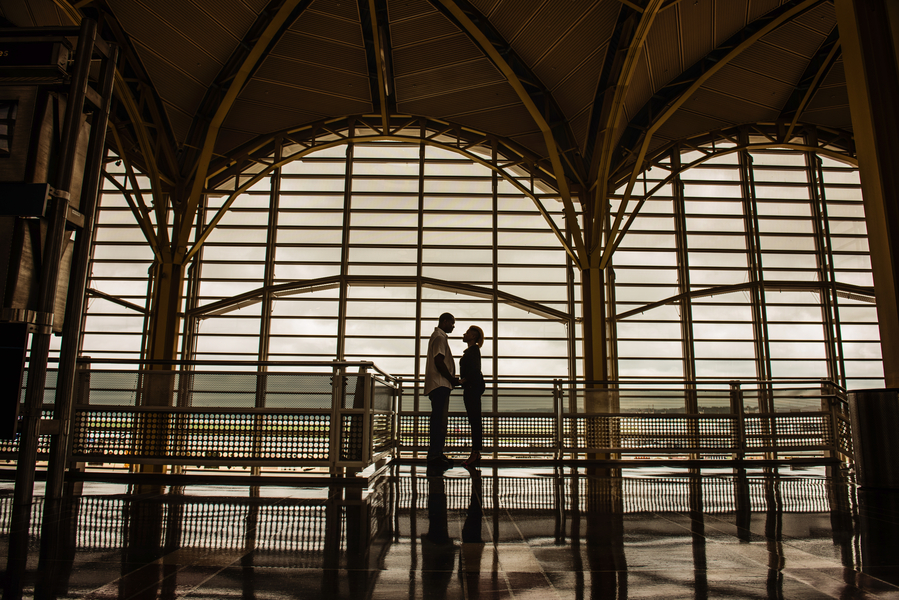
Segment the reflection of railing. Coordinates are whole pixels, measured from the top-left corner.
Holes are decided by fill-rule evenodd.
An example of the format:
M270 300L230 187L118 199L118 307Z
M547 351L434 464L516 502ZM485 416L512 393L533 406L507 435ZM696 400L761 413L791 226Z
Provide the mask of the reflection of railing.
M399 381L367 362L299 363L239 363L189 361L149 365L117 360L95 361L87 368L79 369L72 427L72 458L77 461L140 464L266 466L315 466L356 470L365 468L395 450L395 412ZM0 453L14 453L17 442L0 444ZM41 450L46 452L48 436L41 436Z
M561 469L552 477L516 477L497 475L489 476L491 471L484 469L480 501L484 510L506 510L521 514L580 510L589 511L590 496L614 496L621 499L621 511L626 514L684 512L691 510L691 497L702 499L703 512L707 514L728 514L743 508L751 512L764 512L774 509L787 513L825 513L836 508L849 508L848 482L844 488L824 479L810 477L782 478L770 473L738 476L733 474L661 476L652 477L592 479L589 484L582 476L572 476ZM421 499L428 497L428 481L424 478L400 478L398 510L406 510L414 506L414 497ZM445 483L449 509L463 509L468 505L471 482L467 479L447 477ZM773 505L769 492L773 489L777 492Z
M557 457L595 455L627 457L678 455L693 458L758 458L819 457L852 459L851 434L845 390L825 379L764 381L755 380L643 381L595 382L555 380L552 391L535 383L531 390L519 382L513 391L500 389L503 384L489 381L484 403L487 407L493 394L505 393L528 398L532 411L483 411L485 452L553 455ZM419 411L400 410L399 421L399 441L402 452L422 452L427 449L429 416L426 397ZM448 451L466 451L470 446L470 430L463 411L450 412L446 446ZM696 412L688 412L688 406L696 406Z

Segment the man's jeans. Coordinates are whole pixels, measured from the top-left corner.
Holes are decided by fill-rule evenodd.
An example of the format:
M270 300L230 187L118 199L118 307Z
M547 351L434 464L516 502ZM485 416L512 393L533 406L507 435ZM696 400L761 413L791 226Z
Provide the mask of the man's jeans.
M430 443L427 458L430 460L441 458L443 455L448 424L448 412L451 389L447 387L438 387L431 391L428 395L431 402L431 411L429 431Z

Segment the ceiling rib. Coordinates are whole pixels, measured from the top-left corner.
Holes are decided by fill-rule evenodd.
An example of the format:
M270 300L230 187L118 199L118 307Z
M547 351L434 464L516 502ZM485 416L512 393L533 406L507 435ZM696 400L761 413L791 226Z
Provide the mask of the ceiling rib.
M605 213L607 206L608 181L615 135L623 110L630 82L637 68L644 44L651 28L652 24L662 5L665 0L650 0L641 15L628 44L626 53L614 86L604 92L603 105L600 119L600 128L597 134L601 138L601 142L594 200L594 212L595 216L592 225L591 267L598 267L598 257L593 257L592 253L600 242L601 227L605 220Z
M841 55L841 48L838 29L834 28L817 53L809 63L805 72L799 81L793 93L781 112L778 123L790 122L783 134L783 140L790 139L807 105L815 95L828 74Z

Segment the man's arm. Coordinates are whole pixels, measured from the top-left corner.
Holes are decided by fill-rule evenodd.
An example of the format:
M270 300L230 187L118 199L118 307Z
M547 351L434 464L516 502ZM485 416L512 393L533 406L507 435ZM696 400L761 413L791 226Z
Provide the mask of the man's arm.
M453 387L459 386L459 380L450 373L447 367L445 362L445 358L443 354L438 354L434 356L435 366L437 370L441 375L452 383Z

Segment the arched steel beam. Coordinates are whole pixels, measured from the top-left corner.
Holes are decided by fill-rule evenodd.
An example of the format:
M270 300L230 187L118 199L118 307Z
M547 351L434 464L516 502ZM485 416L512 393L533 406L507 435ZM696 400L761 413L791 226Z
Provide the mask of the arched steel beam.
M570 140L571 147L563 147L562 152L577 146L567 129L567 121L556 105L549 90L536 83L540 80L527 70L524 64L485 18L465 0L429 0L433 6L449 17L481 50L506 78L542 133L562 201L567 221L566 225L571 234L577 253L576 265L585 265L588 257L576 211L572 202L565 169L557 142L557 135L551 123L558 123L565 135L559 135L564 140ZM581 168L574 179L583 181L583 169Z
M754 151L776 149L789 149L804 152L813 152L840 162L857 167L859 160L855 157L818 146L812 146L798 143L780 142L773 138L767 142L758 142L743 144L738 143L733 146L709 151L697 145L690 146L695 150L705 154L690 163L682 163L679 169L672 172L639 199L634 209L623 226L618 232L613 241L612 253L617 250L645 202L657 192L672 182L682 173L715 158L743 151ZM736 139L736 136L730 137L720 131L716 138L725 140Z
M599 268L605 268L610 260L615 236L620 226L639 173L643 170L643 163L653 136L682 106L698 90L715 74L759 40L789 21L808 11L824 0L787 0L783 5L750 24L735 36L720 46L666 87L667 93L654 96L630 123L619 144L619 148L636 146L641 132L642 138L626 188L603 252L595 255Z
M370 129L365 124L364 117L360 117L351 129L353 136L347 136L335 127L322 129L327 133L326 140L303 144L292 139L288 131L275 138L300 147L296 152L283 154L281 161L256 162L258 169L234 191L229 196L191 249L186 254L185 261L194 256L233 203L242 193L264 178L275 169L320 150L355 142L359 143L381 141L402 141L417 145L421 143L461 154L470 160L496 172L523 194L533 201L562 246L576 264L580 265L577 253L568 242L565 233L558 228L538 195L525 186L502 165L494 163L484 156L470 150L475 144L464 145L460 144L454 145L440 139L447 130L440 130L429 136L421 138L421 120L411 119L406 122L409 129L409 134L403 134L404 127L392 129L390 133L381 133L375 130L373 134L357 133L359 129ZM482 141L489 142L491 138L484 136ZM348 121L341 120L344 125Z
M684 300L720 295L753 289L759 287L765 290L778 291L807 291L816 292L832 286L836 288L838 295L846 298L870 303L874 303L874 288L836 282L832 284L823 284L819 282L788 281L780 282L765 281L761 282L751 282L706 288L691 291L641 306L619 314L614 317L614 321L619 321L665 305L680 303Z
M179 219L175 221L173 232L173 252L176 259L186 254L186 248L192 227L193 219L206 186L206 182L216 140L220 128L243 87L258 67L272 45L276 43L286 29L313 0L284 0L268 21L263 30L240 62L239 66L227 83L227 90L218 105L203 136L202 148L193 170L193 182Z
M269 30L285 5L285 0L270 0L265 8L261 11L240 42L236 46L202 99L190 126L185 142L179 153L179 169L184 177L188 177L197 168L198 154L202 148L213 117L222 105L234 79L240 75L242 69L249 68L249 75L244 78L247 82L261 63L258 59L253 65L247 62L251 52L257 47L263 35L270 37L262 43L266 54L281 38L289 25L295 21L310 3L309 1L298 3L295 0L290 8L294 13L287 16L273 34Z
M543 317L550 320L570 321L571 315L548 306L535 302L498 290L479 286L424 277L340 276L337 275L309 280L301 280L255 289L236 296L218 301L187 311L184 316L196 318L207 318L223 314L261 302L265 294L269 293L276 297L282 297L333 289L342 285L366 287L415 287L420 283L422 287L461 294L478 298L491 299L495 298L500 302Z
M394 88L392 76L392 52L389 41L389 29L386 22L386 0L358 0L358 4L371 86L372 104L377 98L378 104L374 108L381 116L383 129L387 129L390 115L396 113L396 102L392 92Z
M818 152L843 163L857 166L854 141L850 132L830 128L819 125L797 122L797 127L807 131L814 131L818 139ZM717 141L729 141L735 144L739 144L736 131L740 126L722 130L718 129L670 142L653 150L652 154L647 155L644 162L649 166L661 166L657 161L668 154L672 148L679 146L695 149L704 153L703 145L713 144ZM779 123L760 123L748 126L752 136L758 135L766 138L770 144L782 144ZM618 170L610 177L612 187L617 188L626 183L632 172L632 167L629 165ZM837 148L841 150L828 149L828 147Z
M822 83L841 55L841 49L839 31L835 26L833 30L809 63L805 71L787 102L783 108L777 122L783 124L784 129L781 135L781 140L790 140L805 108L820 88Z
M605 221L605 212L607 208L608 180L611 169L612 155L615 143L615 135L624 109L624 105L632 78L638 66L645 42L655 18L665 0L649 0L639 19L630 38L627 49L614 84L603 93L604 97L596 143L599 149L599 156L592 161L598 163L597 167L594 196L594 222L588 226L592 227L591 242L591 254L600 243L602 225Z

